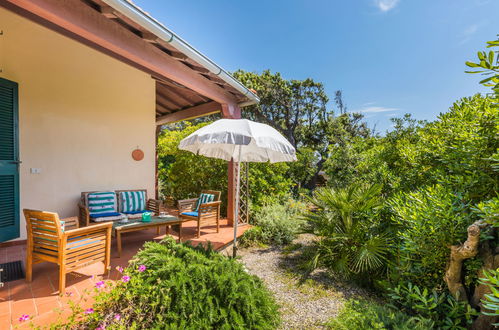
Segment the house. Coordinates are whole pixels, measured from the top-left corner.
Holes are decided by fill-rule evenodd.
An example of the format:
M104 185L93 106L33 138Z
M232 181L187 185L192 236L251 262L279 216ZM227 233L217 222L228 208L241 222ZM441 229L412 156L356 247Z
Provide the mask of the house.
M155 196L156 165L155 146L159 125L220 112L224 118L240 118L241 108L259 101L254 94L208 58L131 2L123 0L0 0L0 242L26 239L25 224L20 211L24 208L40 209L58 212L61 217L76 215L80 191L147 188L149 196ZM235 186L233 163L228 164L229 181L228 214L232 215ZM144 159L136 162L130 154L137 148L144 152Z

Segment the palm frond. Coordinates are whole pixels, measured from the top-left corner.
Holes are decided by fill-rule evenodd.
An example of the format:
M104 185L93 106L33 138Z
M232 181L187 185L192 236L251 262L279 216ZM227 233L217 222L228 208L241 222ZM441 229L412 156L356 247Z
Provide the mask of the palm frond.
M359 273L382 268L386 263L388 255L390 251L391 241L386 234L373 236L361 246L353 250L351 259L352 261L351 267L354 272Z

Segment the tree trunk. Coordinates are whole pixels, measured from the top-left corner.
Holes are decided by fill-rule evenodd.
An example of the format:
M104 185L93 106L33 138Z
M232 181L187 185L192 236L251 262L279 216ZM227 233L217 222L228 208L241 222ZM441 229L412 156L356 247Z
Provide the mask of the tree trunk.
M451 246L451 250L450 261L445 274L444 279L451 294L458 300L468 302L468 298L466 290L462 282L462 265L464 260L474 257L478 254L478 249L480 238L480 222L475 222L467 228L468 235L467 240L462 244L458 246L457 245Z
M497 269L499 266L499 254L490 247L489 241L485 241L485 242L481 244L479 251L481 259L483 260L483 264L482 268L478 272L478 278L484 278L484 271L492 269ZM471 299L471 305L476 308L483 312L483 311L492 312L484 308L481 301L484 297L484 295L491 292L490 287L485 284L481 283L475 288L473 296ZM497 323L497 317L480 314L474 322L473 325L473 329L493 329L492 323ZM495 237L495 229L493 233Z
M303 186L312 191L315 189L317 185L317 182L319 174L321 171L326 160L323 158L318 161L316 170L312 178Z
M475 257L479 253L484 262L483 266L478 272L478 278L484 278L483 271L489 269L495 269L499 267L499 255L490 248L488 241L484 242L480 245L480 237L481 227L486 226L481 221L477 221L468 227L468 236L466 241L462 244L458 246L451 246L451 252L450 261L444 278L450 292L457 300L462 301L469 302L472 306L480 311L483 311L481 300L490 290L488 286L484 284L479 284L475 289L473 295L469 301L467 292L462 282L463 276L462 271L463 261L467 259ZM497 317L480 314L473 323L472 329L476 330L493 329L493 323L497 322Z

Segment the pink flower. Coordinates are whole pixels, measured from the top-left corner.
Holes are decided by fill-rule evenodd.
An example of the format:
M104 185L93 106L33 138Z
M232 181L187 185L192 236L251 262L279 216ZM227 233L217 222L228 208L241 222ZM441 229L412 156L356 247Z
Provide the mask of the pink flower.
M114 320L117 321L121 320L121 315L120 314L116 314L114 317Z
M89 308L85 310L84 314L88 314L86 315L91 314L95 311L94 310L93 308Z
M101 325L99 326L94 330L105 330L106 328L106 326L105 325Z
M29 320L30 318L28 314L21 314L23 315L19 318L19 322L23 322Z
M123 267L119 266L117 266L116 269L118 272L123 273L123 269L124 271Z
M70 297L73 296L73 292L66 292L66 296Z
M100 281L96 283L95 282L95 286L97 289L101 289L105 287L105 283L104 281Z
M125 275L125 276L122 277L122 281L125 283L129 282L130 280L130 276Z
M138 271L140 272L143 272L147 269L145 265L141 265L138 267Z

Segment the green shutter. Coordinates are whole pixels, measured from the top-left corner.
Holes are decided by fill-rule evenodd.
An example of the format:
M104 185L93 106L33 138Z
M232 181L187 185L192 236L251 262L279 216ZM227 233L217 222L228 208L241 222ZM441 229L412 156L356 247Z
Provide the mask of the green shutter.
M18 148L18 87L16 83L0 78L0 242L5 241L19 237L19 181Z

